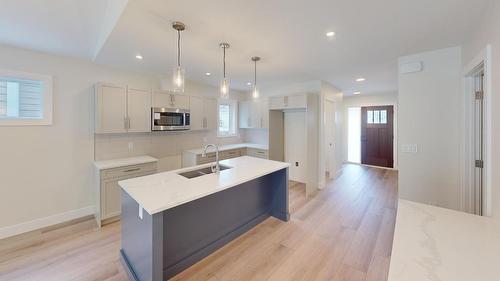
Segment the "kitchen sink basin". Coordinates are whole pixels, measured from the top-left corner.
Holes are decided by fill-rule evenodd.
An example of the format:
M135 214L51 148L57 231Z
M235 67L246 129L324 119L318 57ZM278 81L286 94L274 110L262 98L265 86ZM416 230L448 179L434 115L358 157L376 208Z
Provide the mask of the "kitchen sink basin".
M205 167L207 168L203 168L195 170L184 172L178 174L184 177L189 179L194 178L205 175L211 174L213 173L211 167ZM220 171L226 170L232 168L224 165L223 165L219 165Z

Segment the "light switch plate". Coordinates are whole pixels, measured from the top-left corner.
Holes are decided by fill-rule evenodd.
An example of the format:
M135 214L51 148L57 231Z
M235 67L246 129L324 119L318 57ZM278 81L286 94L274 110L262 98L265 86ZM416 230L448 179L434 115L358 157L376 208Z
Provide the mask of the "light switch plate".
M418 145L416 144L403 144L401 148L402 153L411 153L413 154L418 153Z
M129 142L128 144L128 148L129 150L133 150L134 148L134 143L133 142Z

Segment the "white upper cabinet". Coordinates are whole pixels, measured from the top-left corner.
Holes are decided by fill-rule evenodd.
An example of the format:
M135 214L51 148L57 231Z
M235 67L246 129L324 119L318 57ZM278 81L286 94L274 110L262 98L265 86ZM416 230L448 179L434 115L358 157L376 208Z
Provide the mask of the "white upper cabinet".
M217 119L218 110L217 105L218 107L217 100L214 98L204 98L203 108L204 116L204 129L208 129L212 130L217 128L217 124L218 118Z
M129 121L128 122L128 132L147 132L151 131L151 92L147 90L137 89L129 87L127 93L127 113Z
M191 121L190 130L200 130L215 129L217 121L217 100L213 98L205 98L194 96L190 96L190 111Z
M257 100L253 100L245 101L240 102L239 107L239 128L255 128L259 129L262 128L268 128L269 118L268 107L268 103L266 99L261 99Z
M174 94L170 92L166 91L155 91L153 95L153 99L152 101L153 107L166 108L170 108L189 109L190 107L189 100L189 96L188 95L180 94Z
M95 85L95 133L114 133L137 132L150 132L150 127L151 94L150 90L131 88L124 86L102 83Z
M292 96L288 96L272 97L270 99L270 109L293 109L306 108L307 106L307 99L306 95L296 95Z
M205 120L204 122L203 102L203 98L201 97L191 96L190 99L190 129L193 130L200 130L204 129Z
M252 128L251 125L251 118L250 114L251 106L250 101L240 101L239 104L238 113L239 111L239 128Z
M121 86L109 84L97 84L95 87L95 133L123 133L127 131L128 120L127 117L127 90L126 86Z

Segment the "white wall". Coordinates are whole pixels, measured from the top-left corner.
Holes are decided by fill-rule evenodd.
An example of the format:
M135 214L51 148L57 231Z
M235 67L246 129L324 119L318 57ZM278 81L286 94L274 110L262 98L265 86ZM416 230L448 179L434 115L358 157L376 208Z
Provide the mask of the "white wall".
M320 125L319 123L320 130L319 145L320 149L319 156L319 166L318 168L320 183L319 185L322 189L325 185L325 178L327 150L325 139L325 118L329 117L325 113L325 103L327 99L333 101L335 106L335 137L334 141L335 157L335 161L334 166L337 171L332 171L331 176L335 176L342 167L344 160L343 150L344 144L344 106L343 93L333 85L325 82L321 82L320 107Z
M423 72L407 74L399 74L399 134L398 138L399 148L399 193L401 198L432 204L454 209L459 209L460 199L460 144L461 137L460 128L462 101L461 76L461 47L456 47L412 55L399 58L399 64L421 61L423 65ZM417 154L401 153L401 146L405 144L418 144L418 150Z
M499 96L500 83L500 1L490 1L490 6L486 9L486 13L482 16L476 27L477 28L470 37L464 44L463 53L463 66L468 65L474 57L480 53L489 43L491 46L492 57L491 82L491 91L489 94L491 113L491 151L488 153L491 158L491 166L489 170L492 171L491 176L491 180L492 198L491 202L492 216L496 219L500 220L500 174L497 172L500 168L500 111L497 109L500 108L500 94Z
M33 226L43 226L77 216L93 214L93 170L94 152L98 160L139 155L146 153L162 158L160 169L170 169L179 166L181 149L198 147L205 142L230 143L242 141L242 137L218 139L214 131L208 132L125 134L98 136L94 139L92 99L94 83L101 81L138 87L159 88L159 79L150 75L123 71L102 66L84 60L52 55L5 46L0 46L0 69L6 69L52 75L54 83L53 92L53 126L6 127L0 126L0 217L0 237ZM187 83L186 92L216 96L218 92L217 88L200 84ZM134 149L128 150L128 142L134 142ZM239 98L242 93L236 92L234 97Z
M398 136L398 96L397 92L391 92L389 93L367 94L368 95L360 94L362 95L348 96L344 97L344 117L345 115L344 124L344 128L348 129L348 108L351 107L376 106L389 105L394 105L394 168L397 169L398 167L398 155L397 151L398 143L397 144ZM348 144L347 134L344 134L344 144L343 159L347 160Z
M53 126L0 127L0 180L0 229L9 226L71 211L87 208L92 205L92 165L94 153L92 100L93 84L100 81L130 84L149 88L155 84L154 80L140 74L115 70L99 66L86 61L24 50L0 45L0 68L53 75L54 86L53 91Z
M306 183L307 177L307 155L306 148L307 150L306 123L306 116L307 112L305 110L301 111L289 111L284 113L284 150L285 162L290 163L289 176L291 180ZM294 164L298 162L298 167Z

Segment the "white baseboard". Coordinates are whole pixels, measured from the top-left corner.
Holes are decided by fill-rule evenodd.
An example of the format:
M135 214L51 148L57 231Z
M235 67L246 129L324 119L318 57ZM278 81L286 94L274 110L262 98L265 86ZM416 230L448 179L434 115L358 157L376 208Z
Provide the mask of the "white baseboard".
M95 210L94 206L89 206L83 208L62 213L22 223L15 225L0 228L0 239L2 239L13 236L28 232L47 227L62 223L94 214Z

